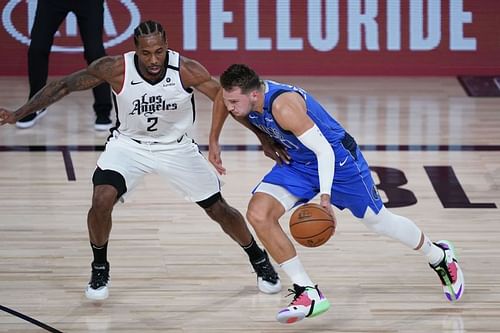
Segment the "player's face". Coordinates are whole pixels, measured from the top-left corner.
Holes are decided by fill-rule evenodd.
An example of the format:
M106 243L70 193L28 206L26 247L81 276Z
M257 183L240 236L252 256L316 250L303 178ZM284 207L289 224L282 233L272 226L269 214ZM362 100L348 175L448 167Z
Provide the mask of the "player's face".
M243 94L240 87L236 87L229 91L223 89L223 95L224 103L229 112L231 112L234 116L241 117L247 116L250 112L255 110L255 100L254 91L247 94Z
M163 75L165 68L165 61L168 47L161 34L157 33L140 37L138 39L138 44L136 47L136 53L138 57L140 70L142 74L149 78L154 79Z

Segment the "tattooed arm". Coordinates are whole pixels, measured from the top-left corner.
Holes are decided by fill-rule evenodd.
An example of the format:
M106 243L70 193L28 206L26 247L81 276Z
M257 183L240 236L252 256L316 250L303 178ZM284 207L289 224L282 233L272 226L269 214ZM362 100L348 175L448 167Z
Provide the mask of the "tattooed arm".
M88 68L71 74L58 80L51 82L45 86L26 103L15 111L9 111L0 107L0 125L7 123L14 123L25 116L42 109L54 103L72 92L90 89L95 87L104 82L107 82L114 86L120 81L124 71L123 57L103 57L90 64Z

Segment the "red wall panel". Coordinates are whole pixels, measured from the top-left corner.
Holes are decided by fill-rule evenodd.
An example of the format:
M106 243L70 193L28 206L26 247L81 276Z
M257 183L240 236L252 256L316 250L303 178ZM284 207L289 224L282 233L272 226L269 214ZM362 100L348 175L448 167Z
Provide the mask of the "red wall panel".
M494 0L263 0L107 0L105 15L105 38L108 54L120 54L133 48L132 31L138 22L148 19L160 21L166 29L170 47L189 57L199 60L216 76L230 64L236 62L247 63L264 75L457 75L464 74L500 75L500 1ZM0 75L25 75L27 71L27 47L29 43L29 28L33 18L36 0L2 0L0 4L2 12ZM60 28L51 57L50 75L66 74L85 65L74 18L70 17Z

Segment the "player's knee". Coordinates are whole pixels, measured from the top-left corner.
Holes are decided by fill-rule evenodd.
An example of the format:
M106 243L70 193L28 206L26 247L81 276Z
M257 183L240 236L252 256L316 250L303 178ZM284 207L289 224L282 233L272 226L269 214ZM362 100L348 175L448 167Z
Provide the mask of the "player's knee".
M379 234L389 236L393 234L402 222L399 216L394 214L384 207L377 213L374 213L369 207L367 212L362 220L363 224L373 231Z
M116 200L122 196L127 190L125 179L121 174L113 170L103 170L98 167L95 170L93 175L92 180L94 187L101 185L109 185L113 187L116 191Z
M225 213L225 207L227 204L223 199L219 191L217 193L204 200L196 202L199 206L203 208L209 217L217 221L221 220L221 216Z
M117 193L115 188L109 185L99 185L94 187L94 192L92 198L92 208L96 214L110 214L112 210L117 198L116 193Z
M402 243L410 248L414 249L419 243L422 232L415 224L414 222L405 217L397 215L384 208L382 208L378 214L370 214L361 220L369 229L381 235L389 237Z
M195 203L206 210L213 210L217 208L217 204L218 205L222 203L225 203L220 192L217 192L211 196L206 199L199 201Z
M112 170L103 170L99 168L96 168L92 179L94 186L94 191L92 201L92 205L95 210L104 212L112 210L113 206L116 202L127 190L125 180L123 176L117 172Z
M246 217L249 223L251 224L253 228L258 229L259 229L267 225L267 220L268 220L266 212L263 211L258 209L254 206L250 205L247 210Z
M388 221L390 218L390 214L391 214L388 210L383 207L378 213L374 213L372 209L368 208L364 216L361 220L364 225L371 230L377 233L381 234L385 230L385 226L384 221Z

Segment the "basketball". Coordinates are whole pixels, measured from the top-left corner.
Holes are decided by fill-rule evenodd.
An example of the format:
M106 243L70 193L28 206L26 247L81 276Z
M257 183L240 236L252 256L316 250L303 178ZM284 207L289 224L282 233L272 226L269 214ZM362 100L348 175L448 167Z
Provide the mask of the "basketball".
M312 203L307 203L298 207L291 215L289 223L290 232L293 238L300 244L306 247L317 247L327 242L332 237L335 232L336 222L325 209L318 204Z

